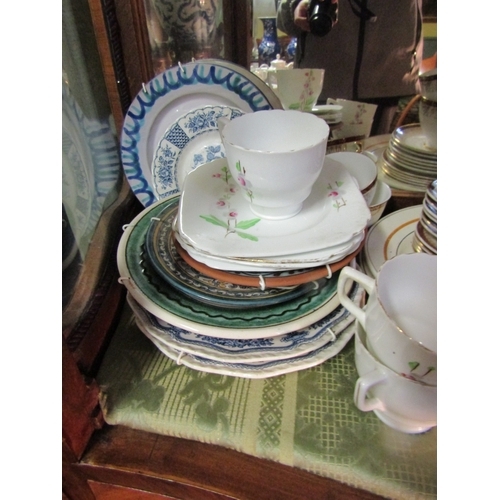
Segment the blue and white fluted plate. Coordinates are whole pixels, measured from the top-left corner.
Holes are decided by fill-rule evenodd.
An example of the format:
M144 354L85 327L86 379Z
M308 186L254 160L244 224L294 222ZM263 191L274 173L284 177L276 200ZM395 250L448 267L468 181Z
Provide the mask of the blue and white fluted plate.
M282 109L281 102L274 92L261 80L243 67L228 62L211 59L205 59L170 68L158 75L145 85L130 105L124 120L121 137L121 154L125 175L135 195L145 207L160 199L154 185L151 169L156 150L167 129L188 112L207 106L229 106L245 112L252 112L271 109Z
M332 340L320 347L304 354L294 357L282 359L276 359L255 363L223 362L210 359L197 355L188 354L182 351L175 350L149 333L149 332L136 317L136 323L139 328L163 354L174 360L180 365L184 365L194 370L222 375L256 379L262 379L310 368L318 365L339 354L354 334L356 322L352 322Z
M177 120L172 126L167 129L156 150L152 166L153 183L157 197L161 199L181 191L184 178L192 170L203 164L219 158L225 158L225 152L218 129L217 121L221 116L230 120L243 114L242 110L228 106L205 106L191 111Z
M282 359L287 359L300 356L317 349L336 339L341 332L354 321L354 317L341 305L322 319L307 327L290 333L269 338L237 339L225 339L198 334L170 325L163 324L153 315L139 305L128 293L127 300L137 320L149 334L172 349L196 356L223 362L253 364ZM358 284L353 284L349 296L359 306L364 292Z

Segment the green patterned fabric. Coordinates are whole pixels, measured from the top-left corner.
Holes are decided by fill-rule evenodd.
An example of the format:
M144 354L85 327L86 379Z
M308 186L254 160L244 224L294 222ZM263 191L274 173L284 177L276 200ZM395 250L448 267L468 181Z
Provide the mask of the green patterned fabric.
M127 306L121 324L107 352L97 378L102 389L101 402L106 422L112 425L122 425L146 431L220 445L245 453L296 467L395 499L435 498L437 494L437 429L418 435L408 435L393 430L378 420L374 414L360 412L352 401L357 374L354 362L354 340L350 341L340 354L316 367L266 379L249 379L204 373L179 365L162 354L136 327L132 314Z

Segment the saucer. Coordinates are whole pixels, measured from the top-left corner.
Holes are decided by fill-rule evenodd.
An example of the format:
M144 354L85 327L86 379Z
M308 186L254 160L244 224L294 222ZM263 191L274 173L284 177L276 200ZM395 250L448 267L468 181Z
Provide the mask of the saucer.
M392 140L399 145L414 153L419 153L424 155L428 158L437 158L437 153L435 149L428 148L426 145L427 138L423 131L422 127L418 124L410 124L408 125L404 125L395 130L392 134Z
M329 265L316 267L304 270L289 271L285 273L281 272L277 272L269 277L257 272L245 272L225 271L213 268L191 257L180 245L176 240L176 249L183 259L192 267L202 273L215 279L244 286L258 286L263 284L267 287L281 287L297 285L311 282L317 279L331 277L333 273L338 271L350 264L362 248L361 244L357 250L350 254L340 261Z
M183 240L182 234L176 233L175 235L177 242L193 259L210 267L218 270L244 272L272 272L284 270L301 270L334 264L343 260L346 256L350 255L360 247L365 238L365 232L362 232L347 243L341 245L320 250L313 252L308 252L292 255L286 255L278 257L231 258L221 257L209 254L193 247Z
M341 164L326 158L323 169L300 213L291 218L278 221L261 219L253 213L242 191L230 175L226 159L218 159L199 167L188 174L185 180L179 208L178 230L182 235L182 239L195 248L215 256L231 258L275 257L288 254L292 248L295 254L314 251L347 242L365 229L370 218L370 211L352 176Z
M383 263L397 255L415 253L412 245L414 233L422 212L422 205L418 205L396 211L384 217L374 224L368 233L363 253L365 267L368 267L367 271L375 277Z

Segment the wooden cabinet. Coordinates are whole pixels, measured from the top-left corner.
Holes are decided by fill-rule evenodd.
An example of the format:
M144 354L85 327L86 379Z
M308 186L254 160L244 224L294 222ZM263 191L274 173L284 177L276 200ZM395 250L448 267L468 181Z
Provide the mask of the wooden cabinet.
M222 499L286 499L379 498L375 495L298 469L260 459L217 446L181 439L156 435L119 426L106 426L98 401L99 389L95 378L100 362L115 328L124 302L124 287L117 282L116 251L123 224L128 223L142 208L123 178L117 184L116 198L103 211L95 227L90 245L63 310L62 369L62 427L63 497L72 500L109 499L157 500L170 498L195 500ZM152 78L154 69L148 39L145 6L142 0L68 0L67 5L71 5L81 13L86 10L92 25L109 108L119 137L124 115L132 99L140 89L142 84ZM248 67L251 47L251 0L221 0L224 12L224 41L229 61Z

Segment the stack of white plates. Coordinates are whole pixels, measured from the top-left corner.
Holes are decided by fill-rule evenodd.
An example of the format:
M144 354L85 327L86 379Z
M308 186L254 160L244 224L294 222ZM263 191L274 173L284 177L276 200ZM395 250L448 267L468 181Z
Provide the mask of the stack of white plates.
M426 189L430 182L437 177L437 151L426 146L426 138L419 124L411 124L400 127L393 132L388 145L383 154L382 169L386 175L398 181L420 188Z
M219 159L201 166L189 174L185 179L176 227L177 241L192 258L213 268L232 271L261 272L310 268L339 262L360 248L370 216L369 210L356 182L342 164L325 157L324 167L310 194L298 215L288 219L277 221L262 219L255 216L237 183L229 176L226 159Z

